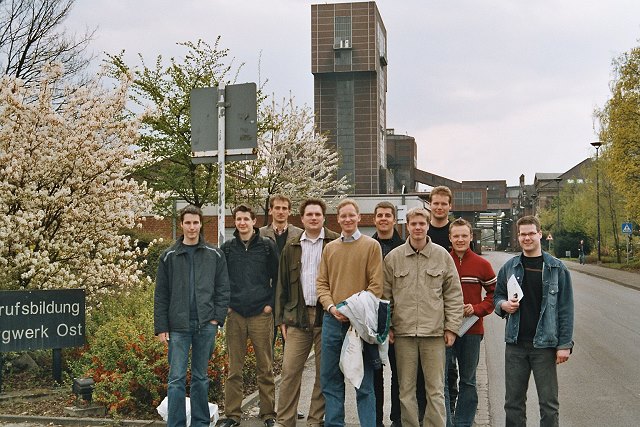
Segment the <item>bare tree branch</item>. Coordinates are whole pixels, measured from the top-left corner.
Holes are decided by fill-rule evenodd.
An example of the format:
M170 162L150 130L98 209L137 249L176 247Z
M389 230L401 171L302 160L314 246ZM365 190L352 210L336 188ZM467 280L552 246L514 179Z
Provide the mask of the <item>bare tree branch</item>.
M0 0L0 68L4 74L19 78L28 84L37 83L42 73L43 66L52 62L60 62L64 69L63 79L76 78L83 80L81 75L94 56L87 54L87 48L96 31L87 29L84 33L78 36L70 34L62 27L76 0Z

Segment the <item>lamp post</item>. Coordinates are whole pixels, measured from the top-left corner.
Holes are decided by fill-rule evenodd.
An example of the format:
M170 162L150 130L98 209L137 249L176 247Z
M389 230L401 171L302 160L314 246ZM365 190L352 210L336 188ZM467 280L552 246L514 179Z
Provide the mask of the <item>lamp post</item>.
M561 229L560 210L560 183L563 179L561 177L557 177L553 179L556 182L557 186L557 221L558 227L557 231L558 233Z
M597 224L597 259L598 263L601 263L601 235L600 222L599 199L599 149L603 143L599 141L589 143L596 149L596 198Z

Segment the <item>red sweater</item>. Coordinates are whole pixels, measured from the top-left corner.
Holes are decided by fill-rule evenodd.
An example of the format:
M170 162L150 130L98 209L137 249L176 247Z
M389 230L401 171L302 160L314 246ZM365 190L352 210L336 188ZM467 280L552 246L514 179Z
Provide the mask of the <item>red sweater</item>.
M496 282L496 276L489 262L469 249L465 253L461 260L454 251L450 252L456 266L461 281L464 304L473 304L474 314L480 318L469 330L466 334L475 334L480 335L484 334L483 321L483 317L493 312L494 308L493 302L493 298ZM482 297L482 288L484 288L486 293L484 300Z

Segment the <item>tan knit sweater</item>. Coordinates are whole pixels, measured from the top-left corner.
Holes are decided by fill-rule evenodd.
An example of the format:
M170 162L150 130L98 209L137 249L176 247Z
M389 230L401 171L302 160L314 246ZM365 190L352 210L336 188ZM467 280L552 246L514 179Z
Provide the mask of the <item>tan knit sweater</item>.
M367 290L373 293L376 297L381 298L384 281L382 255L380 244L369 236L363 235L357 240L350 242L343 242L339 238L327 244L323 252L316 283L318 299L326 311L331 304L337 304L362 290Z

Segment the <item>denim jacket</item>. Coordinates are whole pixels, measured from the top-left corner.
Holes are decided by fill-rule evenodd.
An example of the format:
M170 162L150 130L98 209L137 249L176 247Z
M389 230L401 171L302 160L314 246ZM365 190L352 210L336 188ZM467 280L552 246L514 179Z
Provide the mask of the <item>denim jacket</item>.
M533 342L534 347L541 348L572 349L573 345L573 333L574 311L571 277L567 268L562 262L543 251L542 298L540 315ZM494 297L495 313L502 317L507 319L505 329L505 343L517 343L520 319L520 310L510 315L501 309L502 302L508 300L507 289L507 282L513 274L521 286L524 275L524 269L520 254L506 262L499 272Z

